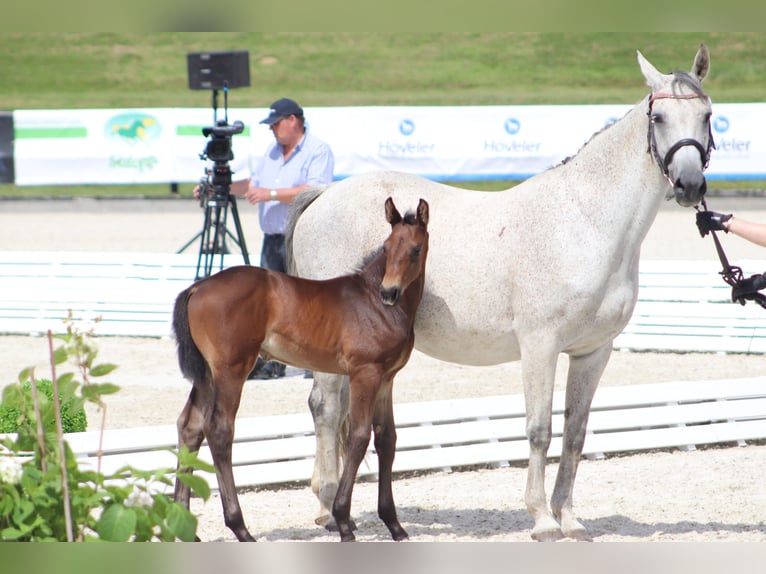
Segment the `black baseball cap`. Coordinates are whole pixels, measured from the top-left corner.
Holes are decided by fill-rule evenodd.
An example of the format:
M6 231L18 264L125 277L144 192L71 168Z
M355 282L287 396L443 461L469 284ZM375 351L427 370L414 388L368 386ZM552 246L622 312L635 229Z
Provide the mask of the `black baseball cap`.
M281 98L271 104L269 116L259 122L261 124L267 124L271 126L284 117L292 115L301 116L303 115L303 109L294 100L287 98Z

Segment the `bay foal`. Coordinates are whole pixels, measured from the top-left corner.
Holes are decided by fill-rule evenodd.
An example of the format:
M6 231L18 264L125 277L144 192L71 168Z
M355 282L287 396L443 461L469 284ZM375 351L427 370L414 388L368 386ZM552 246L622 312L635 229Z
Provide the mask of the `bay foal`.
M332 509L343 541L354 540L350 518L351 495L358 468L366 453L373 429L379 464L378 512L395 541L408 538L397 517L392 491L392 471L396 442L392 403L393 377L406 365L414 345L414 319L423 291L428 242L429 205L421 199L415 212L401 216L390 197L385 202L385 214L392 231L381 248L368 257L357 272L323 281L303 279L253 266L231 267L197 282L179 294L174 307L173 322L181 371L192 383L191 393L178 421L179 445L196 452L206 438L216 467L225 523L240 541L255 541L245 525L232 474L232 448L236 415L245 382L259 355L305 369L349 376L350 413L347 460ZM174 499L189 506L190 488L177 478ZM355 225L354 220L343 220L335 225Z

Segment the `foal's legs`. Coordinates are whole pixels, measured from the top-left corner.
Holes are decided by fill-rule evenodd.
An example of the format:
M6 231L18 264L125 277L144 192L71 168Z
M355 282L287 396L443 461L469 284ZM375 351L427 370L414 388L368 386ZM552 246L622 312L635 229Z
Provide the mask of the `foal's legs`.
M332 512L339 530L342 542L355 541L350 520L350 511L353 488L358 469L367 451L370 439L374 403L380 383L380 375L371 368L364 373L353 373L349 384L350 406L350 424L347 461L342 474L332 508Z
M561 527L549 509L545 491L545 468L547 460L547 453L552 437L552 400L558 351L551 349L544 336L525 340L522 349L522 376L524 389L526 410L526 427L530 450L525 498L526 505L535 522L532 534L533 539L541 541L552 541L562 537Z
M393 380L388 380L379 392L373 417L374 441L379 464L378 514L388 528L394 540L399 541L407 539L408 535L399 522L393 497L392 486L392 469L395 453L397 437L393 412L392 397Z
M329 530L335 524L330 512L338 489L338 484L341 472L342 460L345 456L345 445L347 437L342 435L348 414L348 377L338 375L315 372L313 385L308 402L313 417L316 437L316 451L314 468L311 483L312 490L319 500L320 507L319 514L315 521L319 525L325 525Z
M246 369L241 373L213 373L213 404L204 422L204 430L216 470L224 516L226 526L231 529L239 541L255 541L245 525L235 486L232 469L232 445L234 436L235 418L239 406L243 384L250 369Z
M557 477L551 501L551 507L554 515L559 519L563 535L581 540L591 540L586 528L576 519L572 508L573 504L572 499L574 482L586 435L586 427L591 404L595 391L610 357L612 349L611 341L589 355L578 357L570 357L569 370L566 391L566 409L562 451Z
M178 447L187 446L190 452L197 452L204 438L203 425L206 414L203 407L211 402L204 397L206 389L203 382L200 386L193 384L188 400L177 421L178 437ZM190 488L176 478L175 485L174 500L183 504L188 510L190 503Z

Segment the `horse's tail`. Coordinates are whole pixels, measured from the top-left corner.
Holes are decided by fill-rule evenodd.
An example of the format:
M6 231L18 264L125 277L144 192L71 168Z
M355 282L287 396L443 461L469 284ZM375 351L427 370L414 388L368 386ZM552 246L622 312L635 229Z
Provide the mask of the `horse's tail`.
M296 271L293 256L293 237L295 228L300 217L306 210L327 188L331 184L308 187L301 191L295 198L291 205L288 219L285 231L285 242L287 265L287 273L291 275L296 275Z
M189 326L188 313L188 302L194 290L193 285L180 293L176 299L173 312L172 323L177 345L177 352L180 369L184 377L196 384L204 381L208 370L206 362L192 338Z

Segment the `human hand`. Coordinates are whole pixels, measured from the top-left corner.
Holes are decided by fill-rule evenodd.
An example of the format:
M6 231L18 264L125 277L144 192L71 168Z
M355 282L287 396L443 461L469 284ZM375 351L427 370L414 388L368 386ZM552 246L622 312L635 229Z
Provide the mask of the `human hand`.
M696 215L696 223L701 236L704 237L711 231L723 231L728 233L728 228L723 224L732 218L732 214L723 214L712 211L698 211Z
M732 301L745 305L746 300L754 300L759 291L765 287L766 287L766 276L759 274L755 274L748 278L741 280L732 288Z
M261 187L257 187L250 185L244 195L249 203L254 205L263 202L269 201L271 198L270 193L270 189Z

